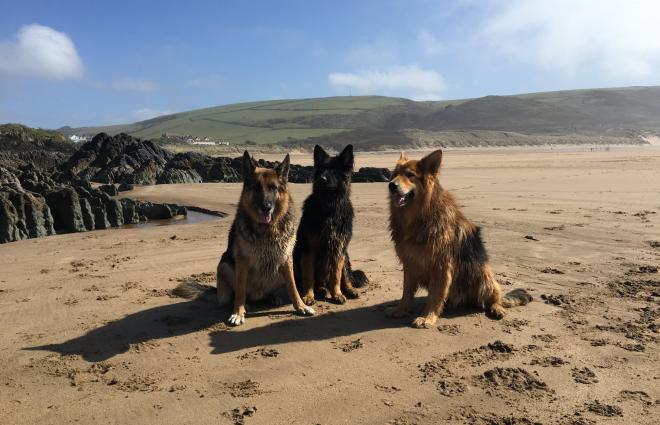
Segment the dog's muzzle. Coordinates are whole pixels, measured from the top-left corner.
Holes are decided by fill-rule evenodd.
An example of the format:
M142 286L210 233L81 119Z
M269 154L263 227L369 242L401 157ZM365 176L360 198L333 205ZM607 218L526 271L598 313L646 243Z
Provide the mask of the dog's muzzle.
M261 207L258 213L258 215L259 221L265 224L269 224L271 221L274 208L273 207L272 202L270 202L266 201Z
M391 180L388 186L391 198L394 206L398 207L402 207L408 204L410 200L412 200L414 196L414 191L411 190L405 193L402 192L401 188L398 184Z

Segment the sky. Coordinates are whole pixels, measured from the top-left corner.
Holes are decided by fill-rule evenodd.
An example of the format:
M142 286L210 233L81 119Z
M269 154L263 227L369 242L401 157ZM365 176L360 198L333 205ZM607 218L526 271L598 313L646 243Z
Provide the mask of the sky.
M176 112L245 101L349 95L386 95L421 100L439 100L567 89L660 84L660 1L650 0L499 0L225 1L58 1L0 1L0 122L17 122L45 128L128 123Z

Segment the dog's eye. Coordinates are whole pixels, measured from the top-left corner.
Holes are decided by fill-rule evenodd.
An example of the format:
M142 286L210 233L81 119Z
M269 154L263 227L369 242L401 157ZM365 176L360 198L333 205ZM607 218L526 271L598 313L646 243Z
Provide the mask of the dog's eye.
M416 177L416 175L414 173L410 172L406 172L405 176L409 179L412 179Z

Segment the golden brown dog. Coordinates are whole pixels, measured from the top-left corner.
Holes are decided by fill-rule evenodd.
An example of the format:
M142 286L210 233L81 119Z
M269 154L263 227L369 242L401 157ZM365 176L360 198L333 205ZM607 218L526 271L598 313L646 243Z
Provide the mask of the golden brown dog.
M468 220L461 212L453 197L441 187L437 179L442 159L442 150L437 150L419 160L409 160L402 152L389 182L390 202L390 229L396 252L403 265L404 276L403 295L398 305L387 310L386 314L391 317L402 317L410 312L417 289L421 287L428 290L428 298L423 314L412 322L412 326L420 328L433 325L446 306L480 306L491 318L500 319L506 314L504 308L527 304L532 298L525 290L515 290L503 297L498 283L488 263L488 256L480 236L480 228Z

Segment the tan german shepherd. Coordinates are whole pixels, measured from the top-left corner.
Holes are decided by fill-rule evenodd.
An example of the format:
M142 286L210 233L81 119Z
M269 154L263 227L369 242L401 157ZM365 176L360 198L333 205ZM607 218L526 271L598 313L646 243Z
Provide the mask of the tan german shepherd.
M461 212L453 197L443 189L437 179L442 159L442 150L436 150L420 160L409 160L403 152L396 165L389 184L390 200L390 229L396 252L403 265L404 276L403 295L397 306L389 308L385 313L390 317L403 317L410 312L416 291L420 287L428 289L428 298L423 314L411 323L414 328L432 327L446 306L480 306L491 318L500 319L505 315L505 308L529 303L533 297L523 290L514 290L502 298L500 287L488 263L488 256L480 236L480 228L468 220Z
M278 305L282 302L277 295L278 289L285 286L296 313L303 315L314 315L314 310L304 304L297 290L294 278L292 254L296 238L295 219L292 200L288 190L289 154L273 169L259 168L256 162L246 150L243 157L243 187L235 219L229 233L227 249L223 254L217 267L217 301L222 306L233 302L233 310L228 322L232 325L237 326L245 323L246 301L259 301L270 297L273 304ZM174 290L174 294L187 298L207 298L213 288L194 282L184 282Z

